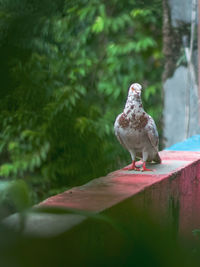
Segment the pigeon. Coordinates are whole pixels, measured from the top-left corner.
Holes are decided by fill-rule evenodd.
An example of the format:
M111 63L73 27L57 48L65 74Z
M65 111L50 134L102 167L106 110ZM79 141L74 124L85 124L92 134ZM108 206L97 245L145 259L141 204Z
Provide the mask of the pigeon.
M129 151L132 159L132 165L123 169L127 170L146 171L154 171L146 168L146 161L150 162L161 163L161 159L158 152L158 148L159 138L157 130L156 125L152 117L144 111L141 99L141 95L142 87L139 83L134 83L129 87L128 96L123 113L119 114L116 119L114 125L114 131L116 136L120 143L125 149ZM142 159L143 162L141 168L136 167L136 158Z

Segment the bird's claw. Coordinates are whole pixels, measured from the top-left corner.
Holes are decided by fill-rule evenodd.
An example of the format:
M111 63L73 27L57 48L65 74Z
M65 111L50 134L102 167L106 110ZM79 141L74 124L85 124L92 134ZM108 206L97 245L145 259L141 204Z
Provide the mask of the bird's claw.
M149 171L153 172L156 170L154 169L150 169L146 168L146 164L144 161L142 165L138 166L137 167L134 161L130 166L124 167L123 170L132 171L138 171L142 172Z
M140 171L140 168L136 166L135 161L133 161L131 165L131 166L124 167L123 170L125 170L132 171L130 170Z
M140 171L140 168L135 167L131 166L127 166L129 167L124 167L123 170L132 171L132 170L139 171Z
M151 171L154 172L156 170L154 169L150 169L146 168L146 163L144 161L143 164L141 168L141 172L147 171Z

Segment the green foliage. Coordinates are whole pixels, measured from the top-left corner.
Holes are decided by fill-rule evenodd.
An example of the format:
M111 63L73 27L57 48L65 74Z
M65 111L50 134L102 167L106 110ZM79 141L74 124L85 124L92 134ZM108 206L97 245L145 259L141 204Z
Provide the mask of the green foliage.
M152 114L159 127L161 115L161 63L162 59L161 48L161 0L150 1L128 0L121 2L114 0L109 1L85 0L68 1L64 0L50 1L13 0L7 1L0 0L0 60L1 64L0 69L1 84L0 99L0 176L4 179L24 179L31 184L35 191L35 199L44 197L44 192L57 192L65 187L83 183L92 178L105 174L112 169L118 168L129 161L129 155L121 147L116 140L113 131L113 124L116 116L122 111L126 98L129 85L133 82L142 83L145 89L143 96L145 109Z
M0 219L15 211L21 212L28 208L30 205L30 197L28 188L26 184L23 180L16 180L14 181L0 181Z

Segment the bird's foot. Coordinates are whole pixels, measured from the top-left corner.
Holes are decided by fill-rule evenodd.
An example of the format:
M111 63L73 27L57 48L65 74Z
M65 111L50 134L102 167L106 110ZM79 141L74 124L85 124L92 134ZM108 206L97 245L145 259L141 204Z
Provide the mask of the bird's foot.
M152 172L156 171L154 169L150 169L146 168L146 163L144 161L143 164L140 170L143 172L146 171L154 171Z
M131 166L124 167L123 170L125 170L132 171L130 170L140 171L140 167L139 169L135 164L135 161L133 161L131 165Z

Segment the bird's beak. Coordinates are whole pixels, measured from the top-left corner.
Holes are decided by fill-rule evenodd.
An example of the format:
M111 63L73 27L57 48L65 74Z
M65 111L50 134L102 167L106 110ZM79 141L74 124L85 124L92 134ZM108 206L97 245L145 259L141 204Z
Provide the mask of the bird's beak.
M133 86L131 87L132 91L134 91L134 87Z

